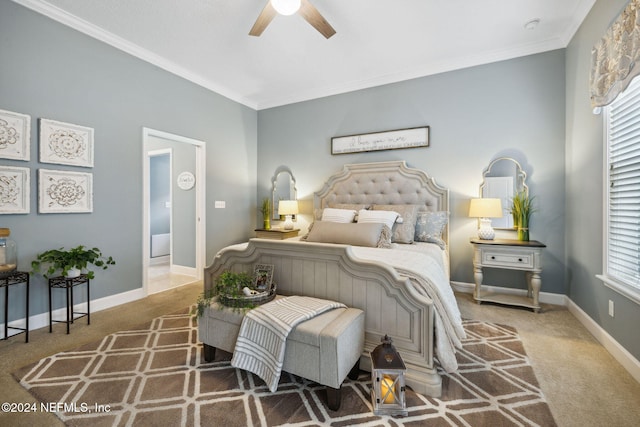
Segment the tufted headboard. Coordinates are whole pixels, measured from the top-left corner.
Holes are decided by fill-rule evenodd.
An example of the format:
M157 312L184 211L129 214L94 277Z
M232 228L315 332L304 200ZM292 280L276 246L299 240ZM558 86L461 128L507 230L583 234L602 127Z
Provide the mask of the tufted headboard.
M405 161L391 161L387 162L348 164L344 166L342 171L332 176L327 180L322 189L314 194L314 208L320 209L336 204L401 204L422 205L426 211L449 211L449 190L437 184L434 179L421 170L408 167ZM448 225L443 234L444 241L448 243Z

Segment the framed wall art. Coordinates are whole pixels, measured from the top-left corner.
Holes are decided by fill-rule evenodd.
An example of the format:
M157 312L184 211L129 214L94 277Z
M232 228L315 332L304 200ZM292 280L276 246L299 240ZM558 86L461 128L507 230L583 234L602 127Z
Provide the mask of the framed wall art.
M0 214L26 214L30 212L30 169L21 167L0 166Z
M0 110L0 158L28 161L30 160L30 139L31 119L29 115L2 110Z
M40 129L39 141L40 157L40 162L86 167L93 167L94 163L94 129L87 127L66 123L45 119L39 119Z
M372 133L335 137L331 139L331 154L342 154L395 149L423 147L429 147L429 126Z
M93 196L92 183L93 175L90 173L55 170L39 169L38 185L39 193L39 213L83 213L92 212L93 204Z

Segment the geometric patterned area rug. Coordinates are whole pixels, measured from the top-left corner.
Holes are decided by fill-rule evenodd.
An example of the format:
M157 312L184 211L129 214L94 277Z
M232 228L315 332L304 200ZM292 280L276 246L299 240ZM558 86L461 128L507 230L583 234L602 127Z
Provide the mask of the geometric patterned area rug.
M459 371L449 374L442 372L443 392L440 398L425 397L410 390L406 392L408 417L374 416L370 399L370 374L362 371L357 381L346 379L342 391L342 403L338 412L327 409L324 387L284 372L276 392L271 393L259 377L230 366L230 354L218 350L214 362L204 363L202 345L197 338L197 328L188 308L179 313L163 316L137 329L112 334L93 344L45 358L14 373L14 378L41 402L57 404L57 416L68 426L276 426L280 425L315 426L555 426L554 420L536 379L516 330L507 326L475 321L463 322L468 335L463 350L458 351Z

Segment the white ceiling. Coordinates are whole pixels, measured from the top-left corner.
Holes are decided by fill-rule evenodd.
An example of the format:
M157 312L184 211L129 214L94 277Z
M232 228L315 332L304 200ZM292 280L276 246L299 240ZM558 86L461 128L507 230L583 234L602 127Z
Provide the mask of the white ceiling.
M511 58L566 47L596 0L310 0L338 32L327 40L300 16L276 16L260 38L247 35L267 0L13 0L28 7L254 109L262 109ZM540 24L534 30L524 29L525 22L539 18Z

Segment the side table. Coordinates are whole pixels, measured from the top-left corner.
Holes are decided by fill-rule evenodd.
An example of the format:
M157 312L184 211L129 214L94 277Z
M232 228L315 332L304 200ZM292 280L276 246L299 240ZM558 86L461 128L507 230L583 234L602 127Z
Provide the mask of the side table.
M3 340L9 338L8 331L10 329L22 331L11 335L12 336L17 335L21 333L25 333L25 342L28 343L29 335L29 279L30 277L28 272L13 271L11 272L0 275L0 287L5 287L4 322L4 336ZM26 323L24 328L12 326L9 326L8 318L9 302L9 286L19 284L26 284L26 292L25 297L26 301L25 314Z
M52 333L52 323L56 322L61 323L66 323L66 330L68 335L70 331L70 324L75 320L86 316L88 326L90 323L90 280L85 274L81 274L79 277L69 278L60 276L51 278L48 280L49 286L49 332ZM52 289L55 288L66 289L66 320L53 320L52 315ZM87 287L87 312L75 312L74 307L73 288L77 286L86 283Z
M470 241L474 248L474 255L473 260L475 285L474 298L479 305L482 301L531 308L537 313L540 309L539 300L539 294L541 286L541 277L542 267L541 263L542 249L547 246L535 240L525 241L503 239L487 240L473 238ZM483 268L493 268L525 271L527 282L527 297L483 291Z
M268 230L264 229L255 229L257 239L258 238L269 239L282 240L298 236L300 230L298 229L287 230L279 228L273 228Z

